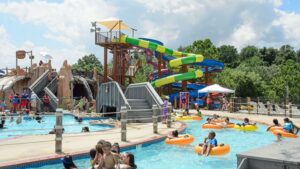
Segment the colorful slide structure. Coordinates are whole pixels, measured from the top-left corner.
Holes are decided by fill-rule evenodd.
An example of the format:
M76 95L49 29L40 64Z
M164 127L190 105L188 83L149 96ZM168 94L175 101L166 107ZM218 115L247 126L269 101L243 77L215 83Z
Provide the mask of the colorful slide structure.
M131 38L125 35L122 35L120 41L121 43L125 43L136 46L141 47L146 49L150 49L156 52L171 56L174 56L176 59L171 60L168 64L169 69L170 68L175 68L185 64L189 64L193 63L202 62L203 60L203 56L189 53L181 52L167 48L163 46L153 42L141 39L139 39ZM185 73L173 75L162 78L152 82L151 84L155 87L159 87L168 84L173 83L179 81L188 80L197 78L202 77L203 73L199 70L196 70Z

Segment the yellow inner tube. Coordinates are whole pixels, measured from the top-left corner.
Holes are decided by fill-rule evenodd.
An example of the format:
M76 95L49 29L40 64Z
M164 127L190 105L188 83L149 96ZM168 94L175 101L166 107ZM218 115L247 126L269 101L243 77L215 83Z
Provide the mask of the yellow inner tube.
M240 125L235 125L234 128L239 130L246 131L253 131L257 130L257 126L255 125L248 125L242 126L244 125L238 126Z
M179 135L179 137L177 138L167 138L165 141L166 144L170 144L181 145L186 145L192 143L194 141L194 137L192 135L188 134L184 135Z
M198 116L176 116L176 120L202 120L202 117Z
M224 155L229 153L230 151L230 146L227 144L223 145L225 146L221 146L213 147L209 155ZM197 145L197 147L196 145L194 150L196 154L197 152L198 154L202 152L202 146Z

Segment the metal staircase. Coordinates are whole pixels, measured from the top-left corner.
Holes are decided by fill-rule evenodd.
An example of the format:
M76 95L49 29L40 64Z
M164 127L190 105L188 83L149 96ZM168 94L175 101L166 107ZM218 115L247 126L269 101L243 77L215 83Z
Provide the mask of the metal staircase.
M145 123L152 122L153 109L152 108L153 105L157 105L160 110L162 109L163 102L160 97L150 83L146 82L147 83L132 84L128 86L124 94L121 88L117 82L113 81L114 82L102 83L98 91L97 100L97 112L105 112L105 106L111 107L115 107L117 112L121 111L120 110L121 106L126 106L127 110L127 121L130 123Z
M59 101L55 94L57 93L57 88L58 78L57 76L44 88L44 92L47 93L50 98L50 105L53 110L56 110L58 106L58 101Z
M48 76L50 72L49 70L46 70L40 77L29 86L29 88L33 94L35 94L37 97L37 106L40 111L41 109L41 105L43 104L42 99L45 93L46 92L49 96L51 98L50 101L50 111L55 111L57 106L54 106L54 104L51 104L51 100L54 95L56 99L56 97L51 91L51 90L44 89L50 84L48 83L54 82L52 81L56 79L54 78L51 82L48 81ZM57 77L57 74L54 76Z

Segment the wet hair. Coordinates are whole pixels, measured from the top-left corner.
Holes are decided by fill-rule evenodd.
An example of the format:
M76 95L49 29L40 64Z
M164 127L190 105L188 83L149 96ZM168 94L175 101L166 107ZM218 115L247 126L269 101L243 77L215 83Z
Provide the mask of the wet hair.
M284 122L290 122L289 118L284 118Z
M206 121L210 121L211 119L212 118L207 118Z
M120 153L120 147L118 143L114 143L113 146L113 147L117 148L111 151L118 154Z
M179 131L175 130L173 131L172 132L172 136L174 137L178 137L178 132Z
M248 118L244 118L245 123L246 122L249 122L249 119Z
M97 144L99 144L103 145L104 141L105 143L106 141L102 139L98 141Z
M230 121L229 117L226 117L225 120Z
M102 147L110 147L111 148L112 147L111 143L106 141L106 142L103 143Z
M102 144L97 144L95 148L97 153L101 153L99 154L103 155L103 151L102 146L103 148Z
M213 131L209 132L209 134L213 136L213 139L216 135L217 134Z
M81 129L85 132L90 132L89 127L86 126Z
M279 125L278 119L274 118L276 119L273 119L273 123L276 125Z
M92 160L93 159L94 159L96 155L97 152L95 148L92 148L89 153L89 154Z
M63 164L65 168L66 169L77 168L77 167L74 163L72 157L73 156L66 155L62 160Z
M127 155L129 159L129 164L128 165L133 168L136 169L137 167L135 163L135 159L133 154L129 152L128 151Z

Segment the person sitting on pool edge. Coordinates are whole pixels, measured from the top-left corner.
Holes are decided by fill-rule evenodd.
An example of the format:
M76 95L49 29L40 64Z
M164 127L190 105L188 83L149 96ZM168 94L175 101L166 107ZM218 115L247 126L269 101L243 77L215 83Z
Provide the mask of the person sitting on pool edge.
M242 124L238 123L236 124L239 126L253 125L254 126L257 124L255 123L250 123L250 122L248 118L244 118L244 122Z
M273 118L273 125L269 127L268 127L266 131L268 131L273 127L281 127L281 126L278 121L279 120L275 118L274 120Z
M204 143L201 143L198 145L202 147L202 151L201 154L198 155L204 155L204 153L207 157L209 155L212 149L213 148L217 146L218 146L217 139L214 137L216 137L216 133L214 131L210 131L212 132L209 132L208 137L207 136L204 140ZM222 146L224 145L219 145Z

